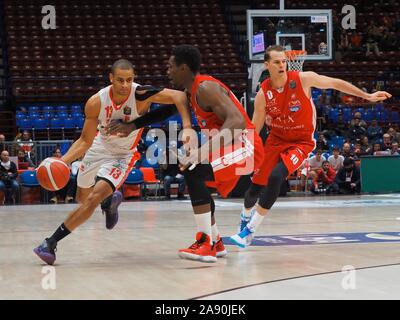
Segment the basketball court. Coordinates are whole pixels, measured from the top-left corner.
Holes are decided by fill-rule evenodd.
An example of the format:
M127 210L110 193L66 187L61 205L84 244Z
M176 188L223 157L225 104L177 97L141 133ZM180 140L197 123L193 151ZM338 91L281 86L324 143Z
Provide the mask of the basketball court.
M106 230L104 218L98 209L89 221L68 237L59 243L55 268L44 265L31 250L45 237L50 235L75 205L40 205L0 207L0 299L227 299L400 299L400 281L398 275L400 268L399 250L400 246L400 195L387 195L344 197L292 197L280 198L258 232L253 245L243 250L229 244L226 238L228 254L226 258L220 258L217 263L211 264L179 259L176 251L191 244L195 233L195 225L189 201L168 201L124 202L121 206L119 223L112 231ZM216 214L222 236L229 236L236 232L241 204L241 199L216 200L217 209Z

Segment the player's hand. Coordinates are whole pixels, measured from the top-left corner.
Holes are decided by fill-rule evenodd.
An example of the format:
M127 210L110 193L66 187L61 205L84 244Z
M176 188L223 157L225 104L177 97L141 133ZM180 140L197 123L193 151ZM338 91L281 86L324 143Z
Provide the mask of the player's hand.
M376 92L368 95L368 96L367 100L371 102L376 102L383 101L392 97L393 96L389 93L385 91L378 91Z
M119 136L120 137L126 137L132 132L136 130L136 127L134 123L125 123L120 120L111 120L109 124L105 127L106 134Z

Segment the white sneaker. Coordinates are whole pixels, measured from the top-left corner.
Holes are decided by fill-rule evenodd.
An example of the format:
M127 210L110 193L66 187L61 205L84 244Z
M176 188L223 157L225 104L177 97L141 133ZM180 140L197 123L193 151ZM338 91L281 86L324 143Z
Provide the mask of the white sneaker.
M247 226L245 226L243 230L237 234L234 235L230 237L230 239L233 243L242 248L244 248L248 247L251 243L254 236L254 230L251 229Z

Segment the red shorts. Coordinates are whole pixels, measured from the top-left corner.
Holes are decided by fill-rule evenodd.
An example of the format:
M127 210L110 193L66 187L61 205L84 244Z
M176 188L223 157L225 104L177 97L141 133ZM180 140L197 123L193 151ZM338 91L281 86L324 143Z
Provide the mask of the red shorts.
M252 180L253 184L266 185L269 177L274 167L275 167L281 159L288 170L288 175L292 174L295 171L301 166L303 162L314 149L314 142L291 143L272 141L268 141L268 138L264 146L264 161L259 170L254 173Z
M233 189L242 175L248 175L259 169L263 161L264 155L262 141L258 134L257 133L245 135L245 136L241 143L237 144L232 148L226 149L218 153L214 153L210 155L210 163L212 167L214 175L214 181L207 181L207 186L216 188L222 197L226 197Z

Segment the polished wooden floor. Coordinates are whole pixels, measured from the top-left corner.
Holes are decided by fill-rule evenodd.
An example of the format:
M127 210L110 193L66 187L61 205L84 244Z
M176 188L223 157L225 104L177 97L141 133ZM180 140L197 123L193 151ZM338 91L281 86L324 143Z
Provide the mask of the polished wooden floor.
M228 245L229 254L214 264L209 264L179 259L177 249L190 245L193 241L195 226L189 201L166 201L124 202L121 206L119 224L111 231L105 229L104 219L99 209L88 222L59 243L55 268L48 268L33 254L32 249L56 229L75 205L34 205L0 207L0 299L223 299L400 299L400 195L379 196L280 198L257 233L262 245L252 246L244 250ZM217 218L221 235L228 236L236 232L241 204L241 199L217 200ZM380 242L345 242L339 234L364 233ZM348 286L342 284L347 274L341 271L345 265L354 267L356 277L351 279ZM290 242L279 244L273 236L281 236ZM297 244L289 241L301 239ZM312 242L309 235L315 235Z

